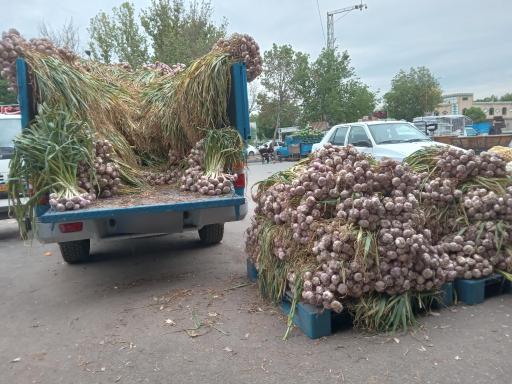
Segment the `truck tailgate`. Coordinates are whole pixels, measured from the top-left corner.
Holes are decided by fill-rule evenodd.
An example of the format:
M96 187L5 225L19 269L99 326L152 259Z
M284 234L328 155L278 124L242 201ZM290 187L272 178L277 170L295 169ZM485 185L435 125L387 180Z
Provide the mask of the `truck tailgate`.
M141 214L145 215L155 213L178 212L182 212L213 208L230 207L230 206L239 207L246 203L246 199L240 196L230 195L231 196L211 197L203 197L191 200L183 201L164 202L151 204L144 204L125 206L108 205L97 207L93 206L89 208L72 211L57 212L55 211L47 211L38 217L38 222L43 223L59 223L73 221L109 218L118 218L123 215L132 215Z

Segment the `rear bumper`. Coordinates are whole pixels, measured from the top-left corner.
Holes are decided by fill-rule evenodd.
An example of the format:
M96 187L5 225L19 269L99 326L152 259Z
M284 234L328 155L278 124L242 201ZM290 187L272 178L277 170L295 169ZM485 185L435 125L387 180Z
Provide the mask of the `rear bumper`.
M39 218L35 227L36 238L43 243L50 243L72 241L86 239L106 240L142 237L183 232L187 230L197 230L206 225L243 220L247 213L247 204L244 198L239 198L240 204L199 208L165 210L160 212L156 210L128 211L111 212L107 215L95 215L91 212L87 213L85 210L79 214L73 215L76 211L66 215L44 215ZM83 222L82 231L62 234L59 224L74 222Z

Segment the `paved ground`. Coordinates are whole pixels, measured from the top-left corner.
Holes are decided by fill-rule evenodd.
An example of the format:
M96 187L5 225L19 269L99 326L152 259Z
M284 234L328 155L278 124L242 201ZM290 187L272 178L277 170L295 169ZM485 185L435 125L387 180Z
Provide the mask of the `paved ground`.
M247 285L242 235L249 222L248 217L244 222L227 224L223 244L205 249L199 245L196 233L145 240L115 242L93 246L94 262L86 265L72 266L64 264L55 245L25 244L17 239L16 224L10 220L0 222L0 383L212 383L467 383L512 383L512 295L497 296L476 307L457 306L423 318L423 326L413 333L394 336L373 336L347 330L313 342L295 329L288 341L281 340L286 327L284 318L277 310L260 299L255 285ZM252 164L248 178L253 182L289 165L283 163L274 165Z

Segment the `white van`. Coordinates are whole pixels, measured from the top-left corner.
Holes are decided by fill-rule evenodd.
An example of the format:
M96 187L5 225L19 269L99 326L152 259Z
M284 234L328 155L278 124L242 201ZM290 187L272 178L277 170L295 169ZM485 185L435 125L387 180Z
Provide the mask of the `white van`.
M21 116L18 114L0 114L0 213L8 212L9 207L9 203L7 194L9 169L9 164L14 152L14 147L13 140L21 131Z

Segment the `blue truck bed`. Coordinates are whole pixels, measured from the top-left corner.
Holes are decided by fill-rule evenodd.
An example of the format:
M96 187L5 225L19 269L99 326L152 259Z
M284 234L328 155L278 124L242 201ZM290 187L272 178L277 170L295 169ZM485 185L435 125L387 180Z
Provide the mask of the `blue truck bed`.
M220 196L206 196L195 193L185 193L157 188L144 195L132 195L124 200L121 198L101 199L93 203L89 208L62 212L50 211L48 205L36 205L36 218L35 229L36 237L43 243L58 242L65 261L71 263L86 261L89 256L90 240L130 238L184 232L186 230L198 230L200 239L206 244L212 244L221 241L223 234L223 223L242 220L247 213L247 203L245 197L245 173L237 172L239 179L244 182L235 183L233 194ZM237 129L244 141L250 138L246 69L244 62L231 65L231 86L227 112L231 125ZM29 80L27 64L21 57L17 62L17 78L22 121L22 128L26 128L35 115L32 86Z

